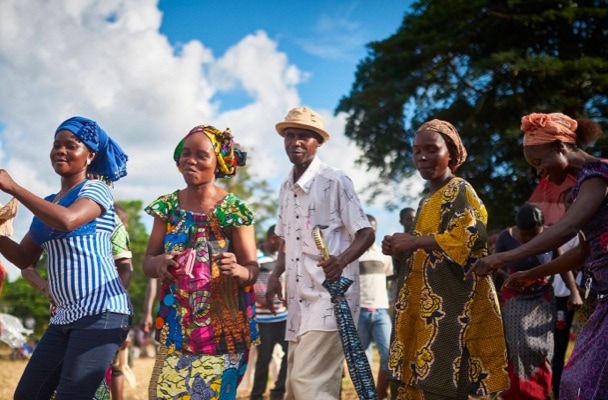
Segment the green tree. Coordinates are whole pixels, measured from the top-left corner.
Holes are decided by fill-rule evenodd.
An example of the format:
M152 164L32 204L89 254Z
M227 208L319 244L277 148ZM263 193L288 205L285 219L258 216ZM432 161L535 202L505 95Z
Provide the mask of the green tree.
M437 118L452 121L462 136L470 156L459 171L459 175L471 182L488 208L492 228L512 224L513 212L531 193L538 179L522 157L520 118L531 112L563 112L575 118L589 117L603 124L608 110L608 3L604 0L422 0L413 4L396 33L384 40L370 43L368 56L360 62L350 94L340 100L335 112L346 112L348 116L345 132L364 152L359 162L379 171L379 180L371 188L373 195L415 173L411 158L411 142L416 128L427 120ZM605 142L596 144L595 149L601 149Z
M273 222L276 217L278 208L278 194L270 186L266 180L257 178L251 174L247 166L239 168L237 174L230 179L220 179L215 182L226 190L247 201L256 213L256 237L259 239L263 238L265 234L266 222Z
M145 293L149 279L144 273L142 268L149 235L144 224L141 219L141 215L143 204L142 200L131 200L129 201L121 200L116 201L126 210L129 217L127 228L129 235L132 254L132 262L133 270L128 290L134 310L134 316L133 321L134 325L138 324L142 317L143 305L145 298Z

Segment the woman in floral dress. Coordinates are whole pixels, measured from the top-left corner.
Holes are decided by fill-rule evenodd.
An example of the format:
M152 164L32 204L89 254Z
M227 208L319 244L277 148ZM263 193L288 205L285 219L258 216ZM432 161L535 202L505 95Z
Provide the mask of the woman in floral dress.
M161 196L146 208L146 212L155 218L144 262L144 270L147 275L161 281L159 310L156 319L156 338L160 346L149 389L149 399L185 398L218 399L235 399L238 383L246 368L248 349L257 338L253 312L254 298L253 285L259 272L253 227L254 213L245 202L215 184L216 177L232 177L236 172L237 166L244 163L243 155L236 146L229 130L221 131L211 126L203 125L193 128L180 142L174 152L174 159L186 183L186 188Z

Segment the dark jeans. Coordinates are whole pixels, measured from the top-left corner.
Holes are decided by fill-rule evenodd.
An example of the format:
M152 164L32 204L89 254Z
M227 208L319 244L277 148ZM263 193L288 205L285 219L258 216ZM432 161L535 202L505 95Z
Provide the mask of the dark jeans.
M261 342L257 349L258 353L255 369L254 381L250 396L251 400L263 399L263 396L266 390L270 363L275 345L280 344L285 354L282 359L279 373L273 389L271 389L270 396L271 400L278 399L283 399L285 391L285 384L287 369L287 360L288 342L284 339L286 328L286 321L266 323L258 323L258 328Z
M111 313L84 317L72 323L64 325L50 325L44 333L25 369L15 392L14 400L22 400L49 399L56 389L56 400L91 399L102 381L120 344L126 339L131 321L130 315Z
M573 311L567 311L567 305L568 297L555 297L557 312L562 311L565 318L560 321L559 315L556 319L556 325L554 329L554 357L552 361L552 386L554 398L559 398L559 389L562 372L565 361L565 356L569 342L571 326L574 313Z

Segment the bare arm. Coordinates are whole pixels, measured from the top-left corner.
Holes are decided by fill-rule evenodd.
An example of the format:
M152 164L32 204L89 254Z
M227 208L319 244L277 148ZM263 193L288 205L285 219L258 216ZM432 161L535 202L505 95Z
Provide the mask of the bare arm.
M327 260L321 260L318 265L323 268L327 280L337 280L342 274L343 269L349 264L359 258L373 243L375 239L375 233L371 227L367 227L356 232L353 242L340 254L336 256L332 256Z
M152 310L156 297L158 281L156 278L150 278L147 285L144 302L144 307L142 319L141 324L142 329L146 334L150 333L153 321L152 314Z
M171 282L175 282L175 279L168 270L169 267L178 267L178 263L172 259L179 252L172 252L166 253L164 250L164 240L166 233L165 223L158 217L154 217L152 231L149 238L145 257L143 263L143 270L146 275L151 278L158 278L162 281Z
M266 301L267 307L273 314L275 313L274 300L275 295L279 300L284 302L285 300L280 281L280 276L284 273L285 269L285 244L283 241L279 249L277 259L274 268L269 277L267 285L266 297Z
M234 255L234 261L230 253L221 253L218 263L221 273L225 275L237 277L241 285L250 285L256 282L259 271L259 266L257 260L257 252L255 240L254 225L233 227L232 234L232 239Z
M385 237L382 244L383 253L395 257L401 257L405 252L421 249L432 251L440 251L442 250L436 240L434 235L415 236L408 233L397 233Z
M122 258L114 260L117 271L123 286L127 289L130 283L132 272L132 264L130 258Z
M55 302L50 294L48 282L43 278L40 275L37 271L34 266L29 266L21 270L21 274L24 279L34 288L44 293L51 303Z
M585 180L581 185L578 196L561 220L547 228L541 233L525 244L515 249L486 257L477 261L466 275L469 276L473 273L484 276L493 270L513 261L545 252L560 246L575 236L580 229L585 226L601 205L608 193L608 182L604 179L595 177Z
M70 231L82 225L95 219L104 212L103 208L91 199L81 198L76 201L71 205L67 207L50 202L38 196L16 183L10 176L6 170L0 169L0 190L10 194L18 200L36 216L46 224L55 229L63 232Z
M0 253L10 262L19 268L22 269L29 267L36 264L42 253L42 248L33 241L28 232L19 244L10 238L5 236L0 236Z
M505 281L504 285L515 290L520 290L532 284L536 279L551 275L568 271L579 267L584 261L589 254L589 250L585 243L581 240L580 245L569 250L562 255L546 263L526 271L519 271L513 274Z

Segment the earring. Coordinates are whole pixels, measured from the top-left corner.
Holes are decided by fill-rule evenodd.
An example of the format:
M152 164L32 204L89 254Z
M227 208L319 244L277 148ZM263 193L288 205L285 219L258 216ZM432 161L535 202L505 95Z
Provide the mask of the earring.
M87 159L86 164L88 167L90 165L91 161L90 159Z

